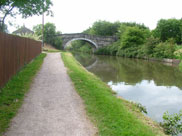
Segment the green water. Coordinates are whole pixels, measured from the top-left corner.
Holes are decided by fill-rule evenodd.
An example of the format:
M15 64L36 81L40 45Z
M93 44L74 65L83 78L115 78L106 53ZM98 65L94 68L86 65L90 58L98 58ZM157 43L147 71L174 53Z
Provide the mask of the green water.
M126 99L132 101L139 102L147 108L148 116L157 121L162 121L162 116L165 111L169 111L169 113L178 113L182 108L182 73L177 66L168 66L172 64L164 64L160 62L155 62L143 60L123 58L122 57L104 56L97 56L86 54L77 53L73 53L74 56L85 68L99 77L110 86L113 90L117 92L117 95L121 96Z

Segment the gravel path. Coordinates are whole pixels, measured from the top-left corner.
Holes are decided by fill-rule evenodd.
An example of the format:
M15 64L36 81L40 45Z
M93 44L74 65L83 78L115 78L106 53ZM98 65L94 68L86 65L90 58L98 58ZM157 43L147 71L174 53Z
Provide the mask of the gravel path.
M86 116L83 103L81 99L74 89L70 79L67 74L63 63L60 56L60 53L48 53L45 59L41 69L35 78L33 83L29 92L26 96L23 104L16 117L12 121L11 126L5 135L6 136L93 136L96 134L96 130L90 122Z

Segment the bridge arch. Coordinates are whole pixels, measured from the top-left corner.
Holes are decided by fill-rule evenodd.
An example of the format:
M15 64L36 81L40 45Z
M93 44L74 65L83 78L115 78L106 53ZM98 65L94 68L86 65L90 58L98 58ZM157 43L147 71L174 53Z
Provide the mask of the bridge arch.
M73 33L69 34L61 34L56 36L60 36L62 39L62 44L64 48L67 47L68 44L73 41L77 40L81 40L86 41L90 43L95 47L95 51L96 50L99 48L103 48L101 47L107 46L111 44L116 41L117 41L117 37L115 36L100 36L92 35L81 33Z
M98 49L98 45L93 41L89 39L85 38L74 38L66 42L65 47L64 45L64 50L69 44L70 46L71 42L79 40L87 41L88 42L92 45L97 49Z

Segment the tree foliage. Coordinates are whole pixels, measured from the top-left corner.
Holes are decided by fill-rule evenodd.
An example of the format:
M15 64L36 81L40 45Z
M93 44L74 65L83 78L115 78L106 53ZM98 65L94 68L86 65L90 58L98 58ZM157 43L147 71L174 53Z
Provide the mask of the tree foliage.
M118 33L117 34L120 39L122 39L123 34L124 34L128 27L136 27L143 31L146 35L145 37L149 37L150 33L149 35L150 32L148 31L150 31L148 27L147 27L143 24L138 24L134 22L123 22L120 26L118 30Z
M75 40L77 41L72 41L70 46L68 48L67 46L67 50L79 52L87 53L91 54L89 53L93 53L93 49L91 44L86 41L80 40Z
M137 45L141 45L145 43L146 39L146 37L144 36L148 35L144 33L147 31L142 31L140 28L136 27L127 27L125 31L122 35L121 43L123 48L124 48Z
M21 14L23 18L26 18L30 16L36 15L40 15L45 12L47 11L47 13L53 13L49 10L52 5L52 4L51 0L1 0L0 5L0 15L2 15L2 19L1 30L3 30L4 23L7 16L9 15L15 17L15 15L20 14Z
M53 46L57 48L57 49L61 49L62 41L60 36L56 36L62 33L58 31L56 31L56 26L52 23L46 23L44 26L44 42ZM38 35L42 41L42 26L43 25L39 24L35 26L34 25L33 29L36 35Z
M99 20L99 21L94 22L94 24L88 29L83 32L85 33L94 35L105 36L111 36L116 35L117 31L118 33L118 28L119 28L121 23L119 22L112 23L107 21L103 21Z
M182 19L178 20L179 19L162 19L160 20L159 20L156 28L153 32L153 35L156 37L160 38L160 40L164 42L171 38L173 38L177 44L181 44L182 42Z

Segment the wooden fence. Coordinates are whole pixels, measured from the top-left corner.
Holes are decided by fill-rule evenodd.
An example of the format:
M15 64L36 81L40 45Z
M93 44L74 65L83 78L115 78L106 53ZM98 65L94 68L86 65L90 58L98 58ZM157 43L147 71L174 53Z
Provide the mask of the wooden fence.
M40 42L26 38L24 38L17 36L7 34L3 33L0 32L0 89L14 74L15 76L16 72L20 70L24 65L28 63L34 58L41 53L41 42Z

